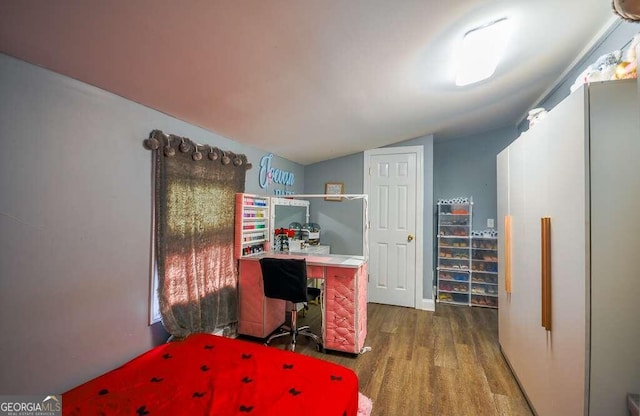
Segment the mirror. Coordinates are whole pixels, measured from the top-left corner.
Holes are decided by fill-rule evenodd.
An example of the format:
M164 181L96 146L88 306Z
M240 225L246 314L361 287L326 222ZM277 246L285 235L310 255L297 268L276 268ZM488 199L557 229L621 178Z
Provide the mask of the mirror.
M271 219L270 223L274 226L270 233L270 239L271 247L274 247L274 231L280 228L288 228L292 222L296 222L302 224L309 222L309 201L306 200L271 197L270 215Z
M294 206L276 205L274 213L275 214L274 229L283 228L288 228L291 223L296 222L301 224L305 224L308 220L308 207L298 206Z
M329 196L325 194L311 195L292 195L285 197L270 197L270 222L273 228L270 233L270 242L273 250L275 246L275 230L281 228L289 228L289 224L293 222L306 223L318 223L322 229L320 236L320 245L308 245L304 249L306 254L312 252L317 255L332 254L369 257L368 238L368 197L364 194L343 194L340 205L332 201L326 202L322 199ZM310 220L310 202L313 202L314 218ZM358 215L362 216L362 221L353 221Z

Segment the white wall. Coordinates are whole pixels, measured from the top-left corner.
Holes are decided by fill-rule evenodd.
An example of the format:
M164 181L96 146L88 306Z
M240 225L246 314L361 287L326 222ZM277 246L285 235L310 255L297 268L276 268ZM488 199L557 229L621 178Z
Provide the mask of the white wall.
M247 172L247 192L261 193L257 180L259 159L266 152L248 147L88 85L0 54L0 330L4 337L0 345L0 390L2 394L59 393L121 364L162 341L161 330L149 326L149 276L151 221L151 153L143 148L142 142L153 128L188 137L195 141L246 154L255 167ZM273 166L295 172L297 177L294 192L303 192L304 167L276 157Z

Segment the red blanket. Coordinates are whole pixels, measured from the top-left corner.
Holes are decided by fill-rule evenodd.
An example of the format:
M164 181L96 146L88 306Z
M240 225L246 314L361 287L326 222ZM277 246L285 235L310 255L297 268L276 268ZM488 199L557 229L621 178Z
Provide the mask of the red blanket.
M152 349L120 367L75 388L63 394L63 414L68 415L214 415L218 416L241 415L245 416L298 414L309 416L356 416L358 407L358 378L352 370L326 361L245 341L204 334L195 334L182 341L165 344Z

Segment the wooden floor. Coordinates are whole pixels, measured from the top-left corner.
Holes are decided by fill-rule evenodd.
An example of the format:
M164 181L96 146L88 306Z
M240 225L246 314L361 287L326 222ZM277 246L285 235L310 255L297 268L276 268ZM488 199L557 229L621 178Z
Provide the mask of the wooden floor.
M359 377L360 391L373 400L373 416L410 416L443 415L450 416L485 415L533 415L499 349L497 334L497 311L492 309L447 305L438 303L435 312L431 312L377 304L368 304L368 334L365 345L371 347L371 351L357 356L330 351L326 354L318 353L306 339L300 339L296 351L340 364L353 369ZM319 307L311 304L311 309L306 318L300 317L297 325L310 324L314 333L320 333ZM274 340L273 346L283 348L279 340Z

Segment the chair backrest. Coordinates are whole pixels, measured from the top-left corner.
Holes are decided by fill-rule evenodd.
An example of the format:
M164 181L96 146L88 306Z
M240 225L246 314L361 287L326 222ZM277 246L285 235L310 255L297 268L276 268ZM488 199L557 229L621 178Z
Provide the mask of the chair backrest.
M306 261L301 259L263 258L259 260L263 278L264 293L266 297L271 298L287 300L295 303L307 301L307 282Z

